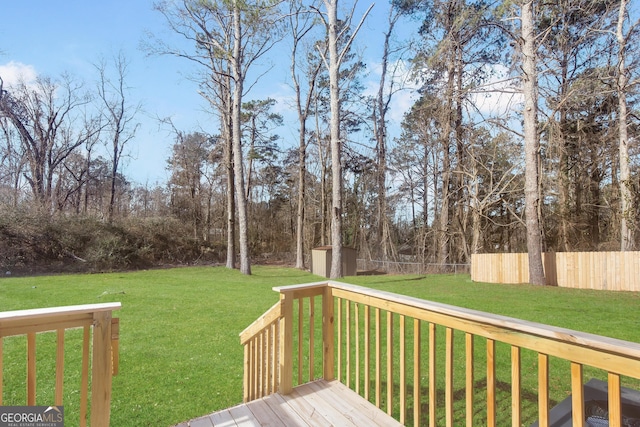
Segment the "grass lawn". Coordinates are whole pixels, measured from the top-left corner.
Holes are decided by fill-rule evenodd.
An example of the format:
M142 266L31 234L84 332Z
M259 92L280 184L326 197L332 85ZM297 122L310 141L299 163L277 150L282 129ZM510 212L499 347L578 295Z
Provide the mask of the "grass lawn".
M254 267L252 277L222 268L203 267L106 274L11 278L0 279L0 311L30 308L120 301L123 308L114 314L121 319L120 374L113 381L112 426L167 426L239 403L242 399L242 348L237 334L279 299L271 287L322 280L316 276L292 268ZM348 277L342 281L431 300L565 327L640 342L639 313L640 294L600 292L526 286L472 283L467 275L452 276L376 276ZM25 349L23 338L4 339L4 405L24 405ZM38 404L50 404L53 372L47 368L47 361L54 356L46 351L55 339L38 338L38 357L44 361L38 368ZM78 400L72 373L72 381L64 386L69 400ZM64 407L71 427L74 404L70 403ZM70 372L75 369L73 355L69 355L70 361L65 365Z

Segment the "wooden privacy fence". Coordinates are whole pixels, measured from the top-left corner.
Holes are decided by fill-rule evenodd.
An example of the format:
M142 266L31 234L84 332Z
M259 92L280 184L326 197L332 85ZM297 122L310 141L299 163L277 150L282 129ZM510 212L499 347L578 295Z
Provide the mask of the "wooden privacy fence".
M418 426L529 425L537 419L541 427L550 424L550 408L557 400L557 393L563 399L571 392L573 427L585 427L584 376L596 373L607 382L609 426L622 427L621 376L627 376L636 379L640 378L640 344L628 342L447 305L337 282L321 283L273 288L280 293L280 301L240 334L241 342L244 346L244 401L251 401L278 391L283 394L290 393L294 385L321 377L327 380L337 379L404 424Z
M83 328L80 397L80 426L86 426L89 400L89 382L91 382L90 423L92 427L108 427L110 422L110 414L112 375L117 374L118 366L119 319L112 317L112 312L121 308L120 302L62 307L0 312L0 405L3 404L3 386L4 338L22 335L27 335L26 364L26 405L33 406L37 404L36 399L37 372L36 365L36 334L46 332L57 332L55 362L55 406L63 405L65 346L65 332L70 329ZM40 405L49 405L53 402L45 402ZM88 355L92 346L92 356ZM91 340L91 328L94 332ZM91 365L91 375L88 374Z
M620 291L640 291L640 252L569 252L547 253L543 254L543 262L547 285L572 288ZM524 253L499 253L495 254L472 254L471 271L471 279L478 282L497 283L529 283L529 269L528 255Z

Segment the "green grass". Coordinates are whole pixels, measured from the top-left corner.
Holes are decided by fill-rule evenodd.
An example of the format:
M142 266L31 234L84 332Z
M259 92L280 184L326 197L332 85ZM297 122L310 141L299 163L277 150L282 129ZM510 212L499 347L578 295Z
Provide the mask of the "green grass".
M239 403L242 399L242 348L237 334L277 301L278 295L270 289L277 286L318 281L318 277L295 269L264 267L253 267L253 276L245 276L235 271L211 267L172 269L125 273L14 278L0 279L0 311L6 310L119 301L124 307L114 315L121 318L120 373L113 381L112 426L167 426ZM522 285L501 285L472 283L466 275L452 276L369 276L344 278L347 282L459 306L640 342L639 311L640 296L636 294L545 288ZM23 338L5 339L4 404L24 405L25 350ZM54 344L53 333L38 338L38 356L44 365L38 367L38 404L49 404L52 393L52 354L45 351ZM64 387L70 401L77 398L75 367L80 362L78 357L68 354L66 363L69 381ZM69 335L68 352L80 341L79 334L72 331ZM66 415L70 421L76 404L65 403Z

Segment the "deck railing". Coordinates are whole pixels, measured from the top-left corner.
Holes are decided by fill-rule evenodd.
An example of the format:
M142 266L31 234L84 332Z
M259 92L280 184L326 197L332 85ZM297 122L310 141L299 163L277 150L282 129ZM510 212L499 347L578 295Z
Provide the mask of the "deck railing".
M289 393L294 385L321 377L330 380L336 378L404 424L411 425L458 425L516 426L529 425L537 419L540 426L549 426L550 406L571 394L573 427L586 426L583 385L586 375L600 375L608 384L608 412L610 427L622 427L621 383L624 378L640 379L640 344L570 330L452 306L332 281L326 282L274 288L280 295L280 301L241 334L241 342L245 347L244 400L250 401L275 392ZM316 306L321 306L322 318L316 320Z
M110 412L112 375L117 374L118 362L119 322L117 318L112 318L112 312L121 308L120 302L38 309L0 312L0 405L3 405L3 386L4 338L22 335L27 336L26 363L26 405L31 406L38 404L36 397L37 374L36 363L36 333L55 332L57 336L55 348L55 378L54 405L63 406L65 361L65 331L83 327L81 379L79 394L80 399L79 422L80 426L86 426L89 407L89 382L91 382L90 423L92 427L108 427L110 422ZM40 405L51 405L52 402L41 402ZM92 356L88 355L92 346ZM91 341L91 328L94 336ZM11 402L12 406L20 404ZM91 365L91 375L88 374Z

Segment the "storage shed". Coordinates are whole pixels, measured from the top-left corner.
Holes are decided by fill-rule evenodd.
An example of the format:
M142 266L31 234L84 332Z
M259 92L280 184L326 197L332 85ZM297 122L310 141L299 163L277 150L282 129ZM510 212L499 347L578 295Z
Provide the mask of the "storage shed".
M312 249L311 266L312 273L321 276L329 278L331 271L332 246L323 246ZM344 247L342 249L342 268L344 276L355 276L357 273L357 252L354 248Z

